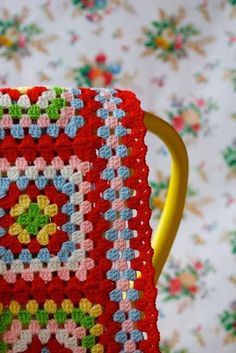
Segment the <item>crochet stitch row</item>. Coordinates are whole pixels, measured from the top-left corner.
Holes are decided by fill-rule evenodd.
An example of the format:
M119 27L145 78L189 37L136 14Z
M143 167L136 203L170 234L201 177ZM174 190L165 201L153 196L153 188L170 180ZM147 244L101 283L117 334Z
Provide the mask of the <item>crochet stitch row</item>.
M78 89L36 87L19 89L0 89L0 314L0 352L7 353L25 352L30 353L149 353L158 352L159 335L156 327L157 313L155 308L156 290L153 283L154 272L151 261L152 251L150 245L151 229L148 224L151 212L148 203L150 192L147 182L148 169L145 163L146 146L143 141L146 130L143 124L143 114L139 102L133 93L112 89Z
M75 98L73 90L69 91L58 87L55 87L49 90L45 88L37 99L36 103L32 104L30 100L30 93L20 95L17 101L11 99L9 93L4 94L0 91L0 139L4 138L7 131L10 130L10 133L14 138L21 139L25 138L25 130L27 129L29 135L30 135L34 138L39 138L45 133L54 138L59 135L60 130L64 130L65 134L70 137L74 137L76 134L78 129L84 125L84 117L74 114L75 110L83 107L83 103L81 99ZM57 123L51 123L54 119Z
M37 337L42 344L47 344L53 334L55 334L57 340L66 347L75 351L86 352L86 348L91 348L91 352L104 352L102 344L95 344L95 339L103 333L103 325L96 323L96 319L102 314L102 308L99 304L94 305L85 298L81 298L78 308L69 300L65 298L59 307L53 300L46 300L42 306L35 300L30 300L23 306L14 300L10 302L8 310L3 310L1 306L0 333L4 333L3 337L6 345L2 345L1 350L2 353L9 343L14 345L15 349L24 347L25 343L31 343L33 337Z

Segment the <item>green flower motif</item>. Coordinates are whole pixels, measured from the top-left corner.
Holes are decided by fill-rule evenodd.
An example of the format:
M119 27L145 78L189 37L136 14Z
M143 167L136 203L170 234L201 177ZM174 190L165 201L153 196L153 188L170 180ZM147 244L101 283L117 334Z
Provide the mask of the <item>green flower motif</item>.
M47 245L49 241L49 236L56 232L56 224L51 222L52 217L54 217L58 212L58 208L56 204L50 204L50 200L44 195L37 195L37 202L32 202L27 194L22 194L19 198L19 202L12 207L10 211L10 215L15 218L15 222L10 226L8 230L9 234L17 237L21 244L26 244L30 243L31 236L35 236L38 241L40 245Z
M236 0L228 0L228 1L232 6L236 6Z
M198 136L201 130L203 130L205 134L208 134L211 129L208 122L208 115L213 111L219 109L216 103L212 98L206 99L200 98L195 101L186 104L183 100L173 97L172 102L173 110L167 111L167 115L169 119L171 124L182 137L184 137L188 135L194 137L194 138Z
M27 230L30 235L37 235L39 230L43 228L46 224L48 224L50 220L48 216L42 213L37 203L31 203L27 211L26 211L20 215L18 217L16 222L21 225Z
M21 66L21 58L32 55L31 54L32 49L36 49L44 53L48 51L45 44L55 39L55 35L48 38L40 38L39 35L44 31L35 23L24 23L28 15L28 9L24 8L21 14L11 14L6 17L0 19L0 57L3 57L8 60L12 60L15 64L19 70Z
M204 262L197 260L195 260L183 267L181 267L178 265L174 265L174 273L164 272L162 276L162 281L160 284L160 291L164 297L164 301L175 300L179 300L185 297L187 297L194 300L198 294L198 293L202 291L205 284L204 279L208 274L210 272L215 271L208 259Z
M233 141L231 145L226 147L224 151L223 152L223 158L225 162L230 169L232 171L236 171L236 141Z
M169 61L176 70L178 60L187 57L189 49L193 50L199 54L206 54L202 48L203 45L212 40L212 38L199 39L193 42L192 38L199 35L200 31L193 24L181 25L182 20L185 18L185 10L181 7L175 16L168 16L164 10L160 9L160 20L151 22L151 28L146 29L145 33L146 37L144 43L146 50L143 54L146 55L156 53L159 59L165 62Z
M236 303L234 300L231 305L229 310L226 310L219 316L220 322L223 327L228 334L235 338L236 338Z

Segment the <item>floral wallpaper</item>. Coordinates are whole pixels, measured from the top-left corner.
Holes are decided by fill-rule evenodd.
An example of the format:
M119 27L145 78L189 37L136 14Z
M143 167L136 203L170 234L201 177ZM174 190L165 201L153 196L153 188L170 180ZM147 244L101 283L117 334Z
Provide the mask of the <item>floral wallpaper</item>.
M185 210L182 223L172 250L158 284L159 327L161 334L161 352L166 353L235 353L236 335L236 276L235 272L236 252L236 118L236 0L168 0L164 1L156 0L137 1L127 0L25 0L0 0L0 86L61 85L65 86L106 87L118 87L135 91L144 108L164 118L175 128L185 141L188 150L190 163L190 176ZM150 167L149 180L152 190L150 205L153 211L151 226L155 228L161 215L168 187L170 168L169 154L165 146L148 132L146 139L149 149L147 160Z

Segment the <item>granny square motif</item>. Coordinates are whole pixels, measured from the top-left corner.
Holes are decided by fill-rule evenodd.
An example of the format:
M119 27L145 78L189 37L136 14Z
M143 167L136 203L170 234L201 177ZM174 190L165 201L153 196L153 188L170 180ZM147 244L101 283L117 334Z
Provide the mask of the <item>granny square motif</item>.
M158 353L159 334L157 328L157 311L155 307L156 291L154 284L154 270L152 266L152 250L150 245L151 229L149 225L150 212L149 203L150 189L147 182L148 170L145 161L146 148L144 141L146 130L143 123L144 114L136 97L132 92L115 89L81 89L54 87L15 88L0 89L0 331L0 353L90 353Z

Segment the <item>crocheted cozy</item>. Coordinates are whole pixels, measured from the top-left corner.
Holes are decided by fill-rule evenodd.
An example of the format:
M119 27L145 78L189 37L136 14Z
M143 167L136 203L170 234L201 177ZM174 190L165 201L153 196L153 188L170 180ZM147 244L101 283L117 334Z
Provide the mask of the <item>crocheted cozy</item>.
M153 252L150 245L151 229L149 225L150 211L149 204L150 189L147 182L148 169L145 163L146 148L144 141L146 130L143 123L144 114L136 97L132 92L115 89L75 89L56 87L36 87L16 89L0 89L0 315L0 352L55 353L158 353L159 334L157 328L157 312L155 307L156 291L154 284L154 271L151 261Z

